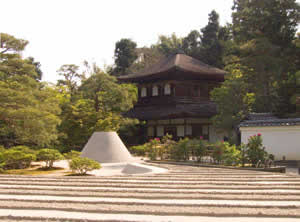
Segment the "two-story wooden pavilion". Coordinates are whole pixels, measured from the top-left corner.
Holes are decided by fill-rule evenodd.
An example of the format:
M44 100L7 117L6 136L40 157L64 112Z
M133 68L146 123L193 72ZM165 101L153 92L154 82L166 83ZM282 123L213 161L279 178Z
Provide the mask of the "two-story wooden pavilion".
M206 139L212 141L223 139L224 135L212 127L210 118L217 113L216 105L210 99L210 91L214 88L219 86L224 80L225 71L210 66L200 61L181 53L177 53L164 59L158 63L138 73L119 77L119 81L126 82L136 83L139 90L138 94L139 98L137 103L133 109L126 113L126 116L143 120L147 122L147 135L149 138L156 137L161 137L168 133L173 135L175 139L186 137L198 137L202 136Z

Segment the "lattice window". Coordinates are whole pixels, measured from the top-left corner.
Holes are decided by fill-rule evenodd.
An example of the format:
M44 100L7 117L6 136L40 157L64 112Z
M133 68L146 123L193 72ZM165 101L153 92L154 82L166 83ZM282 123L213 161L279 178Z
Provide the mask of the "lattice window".
M157 86L153 86L152 91L152 96L158 96L159 92L158 94L158 87Z
M164 88L164 94L167 95L171 95L171 88L170 84L166 84Z
M141 90L141 97L146 97L147 95L147 88L143 87Z

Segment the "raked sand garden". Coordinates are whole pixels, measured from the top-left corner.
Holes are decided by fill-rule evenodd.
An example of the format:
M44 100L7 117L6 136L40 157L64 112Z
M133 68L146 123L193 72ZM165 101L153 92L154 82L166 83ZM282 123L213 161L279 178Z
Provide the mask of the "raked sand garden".
M228 169L170 165L152 165L153 172L132 174L118 173L110 166L105 171L105 166L96 172L96 176L62 176L56 173L47 175L33 176L21 175L0 175L0 221L7 221L149 221L300 221L300 177L296 175ZM57 166L63 167L66 162L60 161ZM109 168L113 169L109 175Z

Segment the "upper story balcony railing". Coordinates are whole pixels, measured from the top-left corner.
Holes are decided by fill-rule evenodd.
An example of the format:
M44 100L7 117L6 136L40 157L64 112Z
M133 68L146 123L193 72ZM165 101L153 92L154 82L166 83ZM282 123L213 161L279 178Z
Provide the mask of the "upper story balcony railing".
M162 105L166 105L185 104L194 104L209 103L212 101L208 98L199 97L181 96L177 96L165 95L163 96L155 96L139 98L137 103L136 106Z

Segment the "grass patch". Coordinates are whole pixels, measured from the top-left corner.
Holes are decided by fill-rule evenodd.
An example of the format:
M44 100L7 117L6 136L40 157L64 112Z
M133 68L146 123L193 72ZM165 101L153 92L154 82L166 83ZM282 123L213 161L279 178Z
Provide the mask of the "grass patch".
M78 174L74 173L70 173L65 175L66 176L93 176L95 175L89 174Z
M44 175L56 173L65 171L64 170L64 168L58 167L49 168L41 167L42 166L38 164L34 164L33 166L32 164L30 168L22 169L15 169L0 171L1 174L19 175Z
M59 172L63 170L61 169L56 169L46 170L42 168L38 168L40 169L17 169L9 170L5 170L2 174L19 175L44 175L51 174L55 172Z

